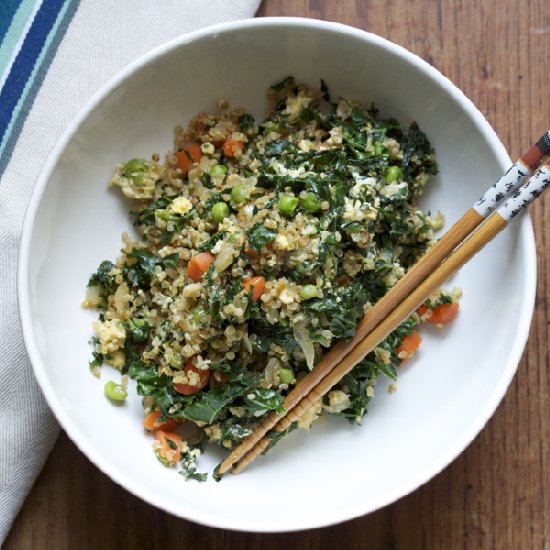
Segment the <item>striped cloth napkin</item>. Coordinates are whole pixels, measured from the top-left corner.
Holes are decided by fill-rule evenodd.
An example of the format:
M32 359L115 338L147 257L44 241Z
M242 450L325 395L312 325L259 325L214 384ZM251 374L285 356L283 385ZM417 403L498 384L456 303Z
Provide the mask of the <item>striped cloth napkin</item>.
M58 427L35 381L24 349L17 308L16 291L17 255L24 214L36 180L47 157L66 125L96 90L124 66L148 50L183 33L215 23L253 17L261 0L0 0L0 546L6 537L12 523L56 438Z

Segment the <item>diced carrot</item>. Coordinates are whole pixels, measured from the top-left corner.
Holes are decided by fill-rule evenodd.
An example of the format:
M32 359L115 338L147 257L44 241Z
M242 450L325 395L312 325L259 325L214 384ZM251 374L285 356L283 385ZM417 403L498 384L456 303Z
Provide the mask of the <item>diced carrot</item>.
M160 430L155 430L154 436L158 444L156 451L160 459L171 465L177 462L181 459L182 437L177 433Z
M426 304L422 304L421 306L417 308L416 313L417 311L418 315L422 317L424 315L425 315L429 308Z
M240 140L236 140L232 138L228 138L225 142L223 146L223 151L225 155L229 157L233 157L240 156L243 150L244 146L244 142Z
M183 395L193 395L197 393L201 390L208 384L210 376L210 369L198 369L195 365L192 357L183 368L183 373L189 378L189 383L175 383L174 388L177 392Z
M432 324L440 325L441 324L446 324L454 320L458 314L459 308L459 302L454 302L450 303L441 304L432 310L425 304L421 305L416 311L422 318L429 310L431 313L426 320Z
M143 421L144 428L150 431L159 430L169 431L173 431L176 427L176 423L171 419L167 419L164 421L158 421L162 413L159 411L152 411L146 415Z
M215 259L214 255L208 252L200 252L191 258L188 264L187 269L187 274L192 280L196 282L200 281L210 265Z
M194 162L199 162L202 156L202 152L199 143L192 143L187 145L180 151L176 155L178 165L184 174L187 174L189 170Z
M256 301L260 299L265 290L265 285L266 281L263 276L257 276L249 279L243 280L243 286L246 294L252 292L252 301Z
M421 343L422 339L417 331L413 331L412 333L404 337L402 341L400 346L397 347L396 352L398 356L401 360L401 364L405 363L414 353L419 347ZM402 358L400 354L406 354Z
M459 309L459 302L453 302L451 303L447 303L441 304L434 309L431 316L427 321L433 324L446 324L452 321L457 317Z

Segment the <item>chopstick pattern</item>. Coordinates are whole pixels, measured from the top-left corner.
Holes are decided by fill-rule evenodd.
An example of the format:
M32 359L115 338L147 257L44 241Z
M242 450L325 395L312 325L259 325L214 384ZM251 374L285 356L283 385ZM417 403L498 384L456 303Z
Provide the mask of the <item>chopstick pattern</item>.
M474 205L474 209L481 215L485 217L491 213L504 199L512 193L516 192L523 183L525 179L532 175L532 170L536 169L544 157L550 154L550 129L521 156L519 160L513 164L505 174L491 187L484 194Z
M513 194L511 198L506 201L497 211L503 218L509 222L523 210L527 208L550 184L550 166L545 163L539 170L527 183Z
M526 208L550 183L550 166L544 165L526 184L522 184L550 151L550 130L537 141L485 195L456 222L451 228L383 298L379 300L359 324L355 335L351 340L337 344L325 355L315 367L287 396L284 403L286 415L282 416L272 411L261 423L217 468L216 475L220 477L232 468L232 473L239 473L260 453L265 451L271 442L268 434L274 427L276 432L283 432L299 419L312 404L324 395L369 352L385 338L455 272L499 232L522 210ZM484 223L485 218L498 207L503 200L513 196L504 204Z
M474 208L478 213L484 217L491 213L508 194L519 188L525 179L531 175L531 170L519 159L492 187L488 189L482 197L475 203Z

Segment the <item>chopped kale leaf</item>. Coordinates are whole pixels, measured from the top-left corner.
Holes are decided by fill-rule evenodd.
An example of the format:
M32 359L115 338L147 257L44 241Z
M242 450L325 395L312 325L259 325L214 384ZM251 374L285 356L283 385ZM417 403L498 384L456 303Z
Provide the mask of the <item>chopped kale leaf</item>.
M260 253L265 245L274 241L277 234L277 232L273 230L267 228L261 223L256 223L247 233L247 237L249 245L255 252Z

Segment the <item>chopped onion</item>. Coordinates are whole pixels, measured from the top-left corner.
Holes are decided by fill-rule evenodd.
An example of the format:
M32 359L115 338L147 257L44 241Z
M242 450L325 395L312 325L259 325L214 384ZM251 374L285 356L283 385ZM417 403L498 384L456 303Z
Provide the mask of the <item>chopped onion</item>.
M267 386L267 387L271 387L275 382L275 375L278 370L279 366L279 361L275 358L271 358L267 363L264 372L264 380Z
M126 283L122 283L117 289L114 294L114 306L116 311L118 315L124 318L128 316L127 312L130 299L129 289Z
M314 365L314 355L315 355L313 343L310 337L309 332L306 327L304 322L299 322L294 325L293 330L294 337L297 342L302 350L304 354L308 368L311 370Z
M86 305L89 307L97 307L100 302L100 290L99 286L91 286L87 287L86 298Z
M228 266L232 263L234 255L234 247L225 242L222 248L220 254L216 258L214 263L216 271L219 273L223 272Z

